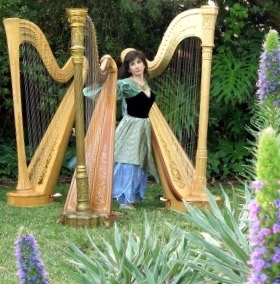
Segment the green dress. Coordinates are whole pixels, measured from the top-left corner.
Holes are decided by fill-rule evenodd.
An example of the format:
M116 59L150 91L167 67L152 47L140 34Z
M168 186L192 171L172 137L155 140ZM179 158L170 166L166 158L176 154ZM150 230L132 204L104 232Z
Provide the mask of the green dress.
M135 84L131 79L127 78L118 81L117 97L119 101L125 102L126 106L126 111L116 130L115 139L115 145L114 158L115 166L114 171L113 194L113 198L122 199L122 203L133 203L135 198L140 197L140 199L144 199L144 195L147 185L147 178L144 176L149 174L153 176L158 183L159 180L152 152L151 139L151 125L148 116L150 110L155 100L155 94L151 91L150 97L147 96L140 87Z

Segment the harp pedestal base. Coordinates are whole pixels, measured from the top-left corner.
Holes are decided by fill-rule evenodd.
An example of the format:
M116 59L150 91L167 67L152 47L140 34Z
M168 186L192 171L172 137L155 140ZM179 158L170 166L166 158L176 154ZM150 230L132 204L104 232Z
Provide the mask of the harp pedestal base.
M19 207L35 207L39 206L48 205L51 201L50 195L38 195L38 193L35 193L31 190L16 190L9 192L6 194L7 198L7 204L12 206Z
M71 212L64 212L60 217L60 218L59 222L64 225L71 227L78 228L82 227L93 228L100 226L110 227L112 223L112 216L109 215L104 213L105 214L99 214L92 212L78 212L75 211Z
M186 198L185 196L184 201L188 202L191 206L197 207L203 210L209 209L210 207L209 201L207 195L192 195L187 197ZM168 198L167 202L166 203L166 209L179 211L184 212L188 211L183 201L178 200L175 198ZM218 205L220 206L221 198L217 196L214 196L214 198Z

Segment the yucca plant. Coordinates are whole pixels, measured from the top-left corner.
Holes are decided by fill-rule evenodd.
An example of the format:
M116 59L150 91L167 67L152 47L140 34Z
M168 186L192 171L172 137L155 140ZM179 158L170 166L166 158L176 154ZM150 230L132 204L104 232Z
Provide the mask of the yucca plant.
M157 232L156 226L151 227L146 217L145 220L143 233L139 236L130 231L126 238L120 232L116 224L114 228L114 236L111 240L105 241L102 249L97 246L87 231L88 240L92 249L86 253L81 251L77 246L67 239L72 251L67 251L71 263L78 269L71 272L73 278L79 283L108 283L112 284L119 283L123 284L130 283L189 283L231 283L245 283L250 271L248 264L251 251L247 238L248 222L248 205L251 200L251 193L245 184L245 189L239 192L243 194L233 194L232 202L222 188L224 207L220 208L211 193L207 190L211 210L205 211L186 203L187 213L178 212L179 216L197 226L201 233L196 230L192 232L188 232L168 223L171 230L169 241L162 240Z
M247 185L237 196L234 192L231 203L228 196L222 188L223 198L223 205L221 209L208 189L207 192L210 206L210 210L203 210L185 203L188 213L180 213L181 217L195 225L200 229L201 233L193 232L185 232L181 230L188 242L190 242L190 248L192 254L198 256L197 261L188 263L188 265L205 277L204 281L195 283L245 283L249 273L248 261L250 256L251 250L247 239L248 221L248 205L251 200L251 193ZM168 225L172 228L174 226Z
M86 232L91 249L85 253L81 251L78 247L67 238L67 240L72 251L66 253L70 258L70 262L75 266L77 270L71 272L73 278L79 283L87 284L88 283L116 284L139 283L155 284L198 283L199 279L199 275L187 263L195 263L199 260L190 255L191 250L189 248L188 243L182 234L177 228L173 229L168 241L162 240L155 225L151 226L145 216L142 234L138 235L130 231L128 234L121 234L117 225L114 226L114 238L104 241L104 247L100 248L95 243L88 231Z

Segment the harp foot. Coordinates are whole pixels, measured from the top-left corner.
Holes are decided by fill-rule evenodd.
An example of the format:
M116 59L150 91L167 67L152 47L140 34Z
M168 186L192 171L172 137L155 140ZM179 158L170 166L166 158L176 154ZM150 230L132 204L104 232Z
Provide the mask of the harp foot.
M101 226L108 228L111 226L112 222L112 218L113 216L109 214L100 214L92 212L81 213L73 211L74 212L65 212L60 216L59 221L62 225L65 225L70 227L79 228L84 227L91 228L95 228Z
M11 191L6 194L7 198L7 204L11 206L20 207L35 207L47 205L51 203L51 200L49 195L39 195L32 190L23 190L17 191L19 190L13 190L15 191Z
M203 210L206 210L210 208L210 204L208 198L209 197L205 194L201 194L203 195L191 195L183 198L183 200L187 202L192 206L197 207ZM179 211L184 212L188 211L183 201L179 200L178 200L173 197L174 198L168 198L166 202L166 209ZM218 205L220 206L221 200L221 198L217 196L214 196L214 198Z

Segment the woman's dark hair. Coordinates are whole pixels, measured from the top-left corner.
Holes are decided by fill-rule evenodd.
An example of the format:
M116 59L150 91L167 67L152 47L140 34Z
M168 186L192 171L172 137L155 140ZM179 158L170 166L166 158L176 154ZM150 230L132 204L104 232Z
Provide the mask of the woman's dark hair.
M119 70L118 74L118 78L121 79L127 78L131 76L131 73L129 73L129 64L137 58L138 58L143 62L145 67L144 72L144 77L148 78L149 77L147 60L146 61L146 57L142 51L138 50L130 50L125 56L123 60L122 65Z

